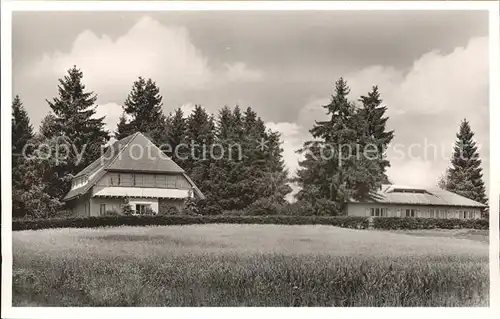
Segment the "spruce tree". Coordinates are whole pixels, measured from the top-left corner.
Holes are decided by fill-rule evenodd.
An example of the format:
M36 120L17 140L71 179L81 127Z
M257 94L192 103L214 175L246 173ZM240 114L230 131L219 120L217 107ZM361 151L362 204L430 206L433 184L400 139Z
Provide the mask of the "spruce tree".
M230 108L225 106L218 113L215 133L216 143L223 149L214 148L213 156L213 160L209 168L209 176L210 184L208 200L214 211L237 209L242 207L239 198L242 194L238 194L238 184L241 178L241 172L238 172L239 161L238 146L232 149L233 145L240 145L240 142L235 133L235 129L232 112Z
M114 135L115 139L120 140L126 137L135 133L136 131L132 125L128 122L126 118L125 113L122 113L117 124L117 129L114 133Z
M178 108L173 115L169 115L166 122L167 124L166 143L169 147L165 151L176 163L182 166L183 160L182 160L185 156L186 151L185 147L180 147L181 144L186 144L186 130L187 126L182 109Z
M184 169L188 172L195 183L199 186L202 191L209 190L209 181L208 177L210 164L213 161L210 157L210 149L214 142L215 138L215 127L214 118L200 105L195 105L195 108L186 121L186 142L189 146L187 158L184 162Z
M140 76L133 84L132 88L123 106L124 113L130 116L131 120L128 124L124 116L121 118L117 128L116 135L119 139L138 131L144 133L153 138L154 142L158 145L165 143L166 139L166 118L162 110L162 97L156 83L150 79L146 80Z
M337 212L342 212L347 202L352 199L369 198L377 188L381 185L383 170L378 159L367 158L364 154L364 146L376 143L374 138L368 134L369 126L365 118L352 102L347 99L350 89L344 79L340 78L335 84L335 92L328 105L323 106L330 118L326 121L318 121L310 131L313 140L306 142L298 152L304 154L305 159L299 163L299 169L295 181L303 188L297 195L298 199L309 201L313 204L317 204L318 200L327 201L337 206Z
M75 174L101 156L102 147L109 141L109 134L105 129L104 117L98 118L95 117L97 95L92 92L85 92L85 86L82 81L83 75L81 70L75 66L67 71L67 75L59 79L58 92L58 96L51 101L47 101L54 115L53 126L50 138L61 136L65 136L71 144L72 152L82 153L81 161L73 163L74 165L67 167L69 174ZM73 161L77 154L72 153Z
M25 156L31 156L31 149L25 149L26 144L33 140L34 135L32 126L28 115L18 95L16 95L12 103L12 117L11 121L12 137L12 192L13 208L12 215L14 218L24 216L27 212L22 196L26 192L27 192L30 186L27 182L26 176L28 172L26 164L26 160Z
M12 103L12 118L11 122L12 126L12 154L21 154L24 147L34 136L33 127L30 123L29 117L18 95L16 95Z
M372 91L366 96L361 96L360 100L362 103L362 108L360 111L360 115L366 123L366 135L374 142L380 157L380 165L383 171L381 175L383 185L384 184L391 184L386 174L386 170L390 165L389 161L386 159L385 152L389 144L394 137L394 131L387 131L386 128L388 117L384 117L387 107L381 106L382 102L377 86L373 86Z
M474 136L473 132L468 121L465 118L461 123L459 131L456 135L457 139L455 143L454 150L451 160L451 166L445 174L445 182L441 184L445 189L480 203L486 204L487 200L481 165L481 161Z
M59 82L58 89L58 96L51 101L47 101L53 113L53 117L45 123L44 131L45 137L51 141L44 142L63 152L59 152L60 158L56 159L51 172L51 183L49 188L53 197L60 198L70 189L71 176L77 173L101 156L102 149L109 140L109 135L105 128L104 117L96 118L95 104L97 97L93 92L86 92L85 87L82 81L83 77L83 72L74 66L67 73Z

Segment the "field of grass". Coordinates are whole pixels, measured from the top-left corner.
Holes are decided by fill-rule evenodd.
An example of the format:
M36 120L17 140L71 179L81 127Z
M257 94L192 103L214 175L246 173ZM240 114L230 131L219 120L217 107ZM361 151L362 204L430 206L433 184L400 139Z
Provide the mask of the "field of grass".
M141 227L123 227L92 229L55 229L13 232L13 306L489 306L488 244L482 241L452 238L445 236L417 236L392 232L344 229L329 226L223 225L206 225Z

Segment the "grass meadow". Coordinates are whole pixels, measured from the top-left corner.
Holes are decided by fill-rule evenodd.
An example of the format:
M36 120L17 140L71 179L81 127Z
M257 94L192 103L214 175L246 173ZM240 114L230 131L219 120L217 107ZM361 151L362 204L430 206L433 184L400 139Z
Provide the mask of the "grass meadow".
M331 226L223 225L206 225L100 228L96 229L55 229L13 232L13 306L317 306L489 306L488 245L486 241L433 234L428 232L423 236L394 232L343 229Z

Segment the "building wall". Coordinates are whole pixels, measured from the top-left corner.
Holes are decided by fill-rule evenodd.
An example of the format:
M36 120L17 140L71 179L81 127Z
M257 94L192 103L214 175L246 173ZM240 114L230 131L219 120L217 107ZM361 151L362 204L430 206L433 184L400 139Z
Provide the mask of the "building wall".
M95 197L91 198L91 216L99 216L101 215L100 211L100 205L103 204L105 205L105 211L115 211L119 214L121 213L122 209L123 206L125 202L123 198L98 198Z
M69 208L74 216L77 217L85 217L90 216L90 211L91 209L88 195L85 195L75 199L68 203Z
M103 204L105 205L105 210L108 211L113 210L120 214L121 214L123 206L125 203L125 198L91 198L92 206L92 216L100 216L100 205ZM159 211L159 200L156 198L132 198L128 200L132 209L135 210L137 204L143 204L150 205L152 210L158 213Z
M133 210L135 210L136 204L143 204L150 205L151 209L155 212L158 213L159 209L158 208L158 199L156 198L132 198L134 199L129 199L129 203L131 206Z
M431 210L434 210L435 214L440 211L444 212L445 217L439 216L434 218L464 218L463 213L464 211L473 212L473 218L476 219L481 218L481 210L478 208L463 208L451 206L447 207L439 206L407 205L370 204L358 204L350 203L347 207L347 214L350 216L370 216L370 208L387 208L387 217L405 217L406 209L415 209L415 217L424 218L431 218ZM468 219L471 216L467 216Z

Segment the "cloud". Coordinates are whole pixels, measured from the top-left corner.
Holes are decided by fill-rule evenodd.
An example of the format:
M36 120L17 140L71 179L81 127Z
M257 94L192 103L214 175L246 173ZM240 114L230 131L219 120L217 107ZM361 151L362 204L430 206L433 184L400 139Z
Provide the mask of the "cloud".
M352 96L358 96L367 92L374 84L378 85L386 104L390 105L390 112L399 114L404 113L436 114L444 112L467 112L473 105L482 107L488 104L488 40L485 36L471 39L465 47L458 47L448 54L442 54L437 51L428 52L415 61L408 71L395 69L391 67L373 66L347 75L346 78L352 89Z
M105 129L109 131L112 135L115 130L116 130L117 126L116 126L123 111L122 106L115 103L109 103L105 104L96 106L96 112L94 117L99 118L104 116Z
M418 160L410 160L406 161L400 161L392 162L392 166L387 171L389 177L393 183L410 186L425 187L436 187L440 177L444 172L444 167L437 166L432 161Z
M180 106L180 107L183 112L183 114L184 118L185 118L189 117L194 110L195 108L195 104L193 103L184 103L184 104Z
M249 69L245 63L241 62L239 62L232 64L225 64L226 74L227 80L233 82L242 81L247 82L251 82L260 81L263 77L263 72L259 70L255 70Z
M283 150L283 157L285 164L289 171L289 176L296 176L296 171L299 167L298 162L302 157L299 153L297 155L295 151L301 147L303 142L303 138L302 127L295 123L281 122L276 123L272 122L266 123L266 127L270 129L281 133L281 138L283 142L282 146Z
M388 171L389 178L395 183L419 186L435 186L439 178L449 164L452 145L461 120L467 118L470 122L478 143L482 145L481 154L483 160L484 180L489 188L489 129L488 106L488 38L471 38L466 46L456 48L446 55L434 50L423 55L407 70L381 66L371 66L348 74L344 76L351 88L351 100L370 91L373 85L378 85L389 116L388 127L395 130L395 137L393 143L402 146L405 153L403 157L391 161L391 167ZM298 140L307 140L311 138L307 130L311 128L315 121L327 118L325 110L319 106L329 103L329 97L320 98L312 98L301 110L297 119L300 133L289 137L285 134L283 139L291 139L289 143L293 144ZM428 157L423 146L426 142L436 145L439 156ZM388 158L394 157L394 152L388 151ZM287 162L293 163L293 159L289 158Z
M118 102L106 100L106 96L111 96L113 92L122 92L124 88L130 88L133 82L138 76L149 77L156 81L163 91L176 92L180 90L201 89L205 90L213 86L227 84L233 82L258 81L263 77L262 71L252 69L243 62L218 66L212 66L200 50L192 43L189 33L186 28L173 26L166 26L149 17L142 17L125 34L114 39L106 35L99 36L88 30L79 34L73 43L70 52L56 52L44 55L29 72L40 80L50 75L62 76L67 69L75 65L83 70L86 84L90 88L99 92L108 92L101 96L101 102Z

